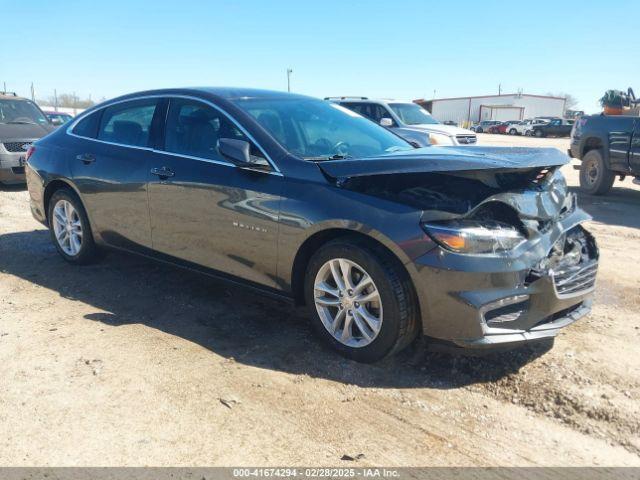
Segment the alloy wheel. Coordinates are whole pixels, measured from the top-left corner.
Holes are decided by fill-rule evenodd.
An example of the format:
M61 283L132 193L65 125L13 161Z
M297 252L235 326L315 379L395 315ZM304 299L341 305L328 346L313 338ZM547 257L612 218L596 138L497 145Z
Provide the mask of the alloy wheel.
M360 266L346 258L336 258L328 261L319 269L314 282L314 301L317 312L326 330L338 341L344 345L357 348L366 346L373 342L381 330L383 319L383 309L380 293L371 276Z
M81 220L78 212L69 201L62 199L54 205L52 222L56 240L63 252L70 256L75 256L81 251L83 233Z

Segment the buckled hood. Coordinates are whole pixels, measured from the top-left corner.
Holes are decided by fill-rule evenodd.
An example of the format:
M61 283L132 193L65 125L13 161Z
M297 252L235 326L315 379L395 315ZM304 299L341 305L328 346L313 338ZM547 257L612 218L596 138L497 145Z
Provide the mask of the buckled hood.
M334 178L344 178L377 175L382 175L416 173L437 173L489 170L515 170L566 165L570 159L556 148L487 147L471 146L462 148L433 146L429 147L396 152L381 156L368 158L324 161L317 163L322 171L327 175Z

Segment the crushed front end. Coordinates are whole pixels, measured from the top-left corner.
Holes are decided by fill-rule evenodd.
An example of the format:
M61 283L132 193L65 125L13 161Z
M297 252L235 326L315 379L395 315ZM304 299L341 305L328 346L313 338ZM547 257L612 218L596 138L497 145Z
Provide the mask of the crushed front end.
M392 161L385 157L362 161L322 162L321 169L340 187L413 208L421 212L421 224L408 226L400 223L392 231L396 243L410 260L404 264L416 288L424 335L463 347L484 348L513 345L557 335L558 331L589 312L598 264L598 251L595 240L581 225L590 216L578 207L575 195L569 192L560 168L568 162L568 157L555 149L479 147L467 147L463 151L450 147L433 147L397 154Z
M443 211L425 212L425 230L437 246L414 260L413 266L419 279L415 282L421 302L424 335L449 341L461 347L484 348L512 345L555 336L561 329L590 312L599 256L595 238L579 224L590 218L577 205L575 195L567 192L565 180L557 168L540 169L528 185L489 196L462 214ZM500 224L502 230L489 229L494 235L493 250L480 253L455 251L462 241L445 237L443 242L438 237L439 229L430 230L430 226L447 225L462 220L482 225ZM467 179L497 185L485 174L472 173L462 175ZM504 229L519 232L510 236L504 236Z

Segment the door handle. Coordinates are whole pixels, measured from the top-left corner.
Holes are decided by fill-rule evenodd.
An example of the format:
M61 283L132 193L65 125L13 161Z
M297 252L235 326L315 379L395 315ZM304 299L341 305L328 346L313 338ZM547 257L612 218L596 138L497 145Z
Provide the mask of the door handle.
M173 177L175 174L172 170L166 167L161 167L163 168L152 168L150 172L150 173L159 177L162 179Z
M81 161L86 165L87 165L94 162L95 161L95 157L94 155L85 153L86 154L81 154L76 156L76 159Z

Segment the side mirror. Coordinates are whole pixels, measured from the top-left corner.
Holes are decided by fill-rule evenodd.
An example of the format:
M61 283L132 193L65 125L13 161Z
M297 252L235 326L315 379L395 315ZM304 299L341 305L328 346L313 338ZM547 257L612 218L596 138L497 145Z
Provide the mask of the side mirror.
M242 140L225 138L220 138L218 141L218 149L221 155L227 158L240 168L249 168L264 169L268 167L268 163L253 159L250 154L251 147L250 143Z
M381 117L379 124L384 127L388 128L393 126L393 121L392 119L387 117L383 117L382 119Z

